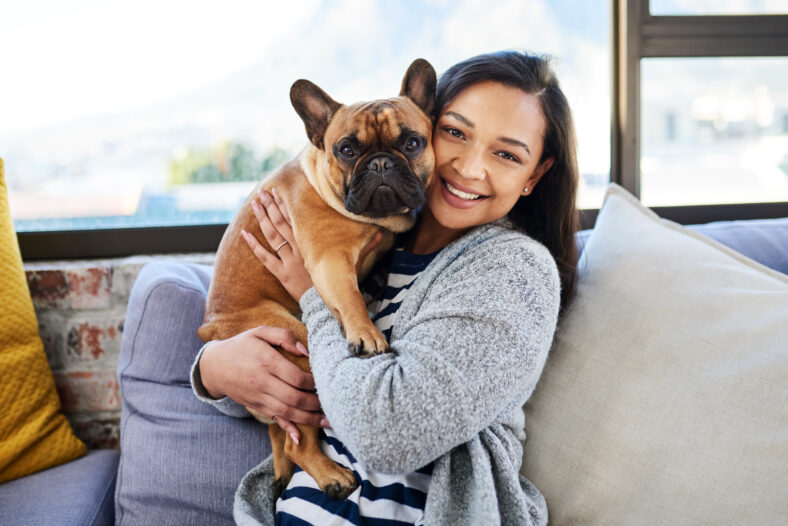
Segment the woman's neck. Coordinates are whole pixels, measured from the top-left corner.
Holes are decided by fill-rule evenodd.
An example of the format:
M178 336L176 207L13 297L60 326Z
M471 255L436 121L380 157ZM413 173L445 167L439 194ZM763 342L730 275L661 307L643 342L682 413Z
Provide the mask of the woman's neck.
M424 207L417 223L409 235L406 245L406 250L415 254L431 254L443 248L466 233L471 228L461 229L449 229L440 224L434 217L429 209Z

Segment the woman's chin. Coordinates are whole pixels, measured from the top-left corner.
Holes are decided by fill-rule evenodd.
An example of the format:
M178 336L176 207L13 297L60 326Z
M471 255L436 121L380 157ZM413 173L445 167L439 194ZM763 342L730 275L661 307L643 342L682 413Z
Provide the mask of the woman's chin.
M440 225L447 229L454 230L467 229L477 225L473 220L472 214L465 210L459 210L448 206L444 203L437 203L434 207L430 207L433 216Z

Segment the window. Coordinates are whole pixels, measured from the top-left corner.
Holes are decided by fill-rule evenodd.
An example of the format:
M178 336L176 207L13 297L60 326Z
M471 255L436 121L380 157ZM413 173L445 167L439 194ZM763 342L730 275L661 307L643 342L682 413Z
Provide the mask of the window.
M477 53L509 48L552 54L579 129L580 208L596 209L609 179L623 185L663 215L682 222L788 215L784 181L786 128L785 95L788 19L784 0L549 0L369 2L350 0L274 3L234 0L215 5L175 0L170 2L77 0L69 3L39 0L0 4L0 18L8 23L0 36L0 60L4 75L0 100L0 157L4 157L13 215L25 259L98 256L215 249L226 224L257 179L299 150L305 141L303 126L289 103L288 88L297 77L312 79L340 102L392 95L410 61L421 55L431 61L439 73L457 61ZM708 179L708 167L737 165L749 169L747 195ZM759 100L746 117L731 117L731 107ZM771 163L762 171L747 160ZM687 148L697 148L698 156L686 154ZM584 216L588 227L594 210Z
M788 201L788 66L788 57L689 58L646 58L641 61L642 88L641 107L641 199L647 206L665 206Z
M788 9L784 0L737 0L733 1L707 0L650 0L650 13L654 15L751 15L774 14L785 14Z
M581 206L598 207L610 172L610 16L608 0L583 2L513 1L489 3L482 0L404 2L343 0L280 3L233 1L211 6L192 2L77 2L78 8L67 8L59 3L17 3L0 8L3 20L16 20L13 31L0 33L0 59L9 82L0 101L0 154L5 160L12 212L17 230L33 238L46 232L85 231L108 228L122 237L139 228L163 229L176 246L178 231L165 229L178 225L226 225L254 184L266 173L296 154L306 142L304 127L289 101L289 87L297 78L309 78L339 101L349 102L396 95L408 63L420 56L428 59L439 73L455 62L476 54L501 49L518 49L550 54L574 111L580 139ZM212 239L202 250L214 249L219 239Z
M666 0L619 0L614 4L615 52L613 179L641 197L646 205L660 207L659 213L684 222L699 222L717 219L787 216L788 212L788 137L784 115L788 110L788 15L782 14L767 15L754 13L785 13L785 3L754 0L698 1ZM710 15L706 13L746 13L734 15Z

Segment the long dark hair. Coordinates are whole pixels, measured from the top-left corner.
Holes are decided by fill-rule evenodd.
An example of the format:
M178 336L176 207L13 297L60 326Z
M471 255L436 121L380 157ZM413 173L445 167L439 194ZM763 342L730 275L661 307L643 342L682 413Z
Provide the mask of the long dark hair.
M549 57L510 51L502 51L472 57L449 68L440 78L437 85L435 118L457 96L470 86L486 81L493 81L522 90L537 97L546 123L543 149L539 163L551 158L555 161L529 195L520 197L508 216L515 226L546 246L556 262L561 280L561 310L565 309L575 292L578 253L574 238L579 222L576 200L578 177L574 123L568 102L551 67Z

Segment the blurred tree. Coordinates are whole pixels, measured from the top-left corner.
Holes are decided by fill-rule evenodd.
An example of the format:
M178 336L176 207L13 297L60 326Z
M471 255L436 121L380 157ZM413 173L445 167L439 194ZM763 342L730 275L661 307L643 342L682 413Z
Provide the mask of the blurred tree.
M279 147L272 147L261 160L257 158L254 151L243 143L233 142L225 142L210 148L195 150L188 149L173 156L169 164L169 185L227 182L256 181L272 171L292 157L291 153Z

